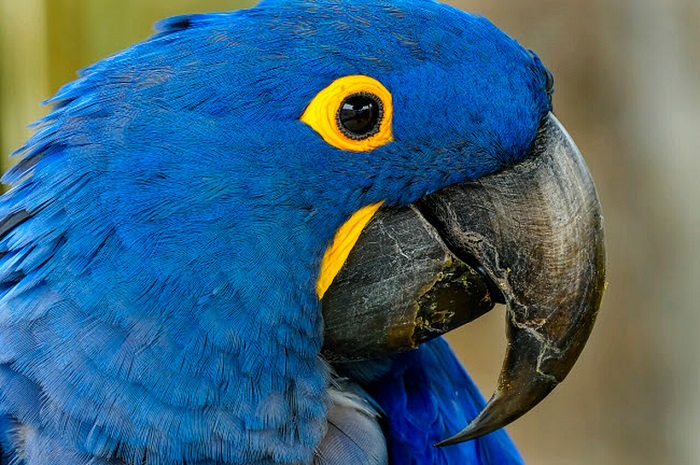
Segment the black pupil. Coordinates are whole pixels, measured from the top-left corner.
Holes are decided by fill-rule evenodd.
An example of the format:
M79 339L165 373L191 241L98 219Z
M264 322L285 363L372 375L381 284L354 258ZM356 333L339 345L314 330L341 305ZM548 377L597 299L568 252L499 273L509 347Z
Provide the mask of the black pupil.
M378 128L378 123L380 118L381 108L380 104L376 97L360 94L348 96L342 103L339 111L338 118L339 122L343 130L348 132L350 136L368 136L377 132Z

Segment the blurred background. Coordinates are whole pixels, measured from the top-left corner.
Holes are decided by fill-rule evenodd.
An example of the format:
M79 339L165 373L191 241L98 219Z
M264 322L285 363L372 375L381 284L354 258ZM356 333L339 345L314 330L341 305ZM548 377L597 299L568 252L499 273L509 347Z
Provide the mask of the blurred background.
M579 145L597 182L606 218L608 248L609 286L593 337L567 381L532 412L508 428L529 464L700 464L700 312L696 310L700 296L700 178L700 0L452 0L456 7L483 14L542 58L556 77L555 111ZM76 70L148 36L155 20L174 14L235 9L254 4L248 1L221 0L0 0L0 143L3 172L12 161L6 157L30 135L26 126L47 111L37 105L74 77ZM505 348L502 307L449 338L486 395L493 390Z

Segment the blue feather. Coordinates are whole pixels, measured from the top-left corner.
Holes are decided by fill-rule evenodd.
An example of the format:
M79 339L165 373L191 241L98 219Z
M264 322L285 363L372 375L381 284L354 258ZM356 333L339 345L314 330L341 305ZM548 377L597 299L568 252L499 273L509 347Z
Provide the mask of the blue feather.
M387 423L389 449L393 464L420 464L519 465L524 463L504 430L500 430L466 443L438 449L433 445L459 431L473 419L485 405L485 401L476 386L461 365L448 345L441 337L394 358L390 371L373 384L370 391L385 413Z

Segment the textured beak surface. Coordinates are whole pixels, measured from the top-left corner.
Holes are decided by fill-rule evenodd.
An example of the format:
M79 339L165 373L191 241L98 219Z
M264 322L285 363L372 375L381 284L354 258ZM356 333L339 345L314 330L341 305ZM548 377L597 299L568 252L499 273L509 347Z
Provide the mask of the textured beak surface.
M602 215L594 184L579 151L560 123L550 114L544 119L530 153L524 161L476 181L450 186L404 209L384 209L370 222L323 301L326 328L324 352L334 360L353 360L383 356L405 350L474 319L492 308L495 302L506 302L508 347L497 388L484 410L466 429L438 445L450 445L478 437L508 424L535 406L568 374L581 352L592 329L605 286L605 257Z
M323 298L324 322L324 356L329 360L342 362L376 358L415 348L420 344L475 319L493 308L488 279L454 255L440 237L436 229L430 225L414 206L400 208L383 209L378 212L362 233L344 265Z

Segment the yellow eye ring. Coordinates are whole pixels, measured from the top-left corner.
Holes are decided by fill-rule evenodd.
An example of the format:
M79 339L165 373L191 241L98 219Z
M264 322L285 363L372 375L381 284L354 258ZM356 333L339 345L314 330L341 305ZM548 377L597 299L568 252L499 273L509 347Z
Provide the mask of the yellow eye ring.
M329 144L341 150L360 152L370 151L393 141L392 126L393 109L391 93L376 79L363 75L348 75L334 81L315 96L299 119L314 129Z

